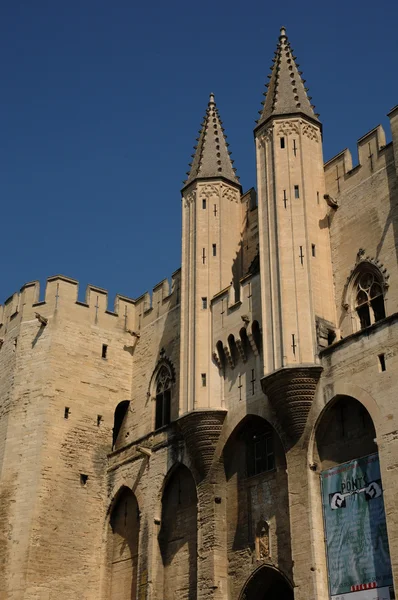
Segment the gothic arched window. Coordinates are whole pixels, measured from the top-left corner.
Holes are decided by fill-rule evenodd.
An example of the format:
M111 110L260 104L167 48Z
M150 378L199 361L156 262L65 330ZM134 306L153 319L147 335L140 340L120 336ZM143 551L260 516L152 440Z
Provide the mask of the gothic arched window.
M363 329L385 318L384 292L384 288L382 276L377 268L367 269L362 268L355 279L353 290L355 308L360 324L360 329Z
M155 384L156 396L155 423L155 430L170 423L171 417L171 398L172 374L166 365L162 365L157 375Z

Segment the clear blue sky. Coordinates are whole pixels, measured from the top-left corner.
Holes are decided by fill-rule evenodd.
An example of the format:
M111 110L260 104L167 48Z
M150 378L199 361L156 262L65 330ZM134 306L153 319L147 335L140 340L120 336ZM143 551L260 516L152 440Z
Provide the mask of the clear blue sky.
M281 24L285 26L324 126L325 161L348 145L355 152L357 138L381 122L390 140L386 112L398 103L398 1L299 2L290 0L279 2L223 0L191 2L181 0L142 2L130 0L13 0L0 5L0 141L1 256L0 302L27 281L61 273L81 281L80 298L88 282L108 289L112 297L118 292L135 298L180 267L181 187L210 92L214 92L244 190L255 185L253 130Z

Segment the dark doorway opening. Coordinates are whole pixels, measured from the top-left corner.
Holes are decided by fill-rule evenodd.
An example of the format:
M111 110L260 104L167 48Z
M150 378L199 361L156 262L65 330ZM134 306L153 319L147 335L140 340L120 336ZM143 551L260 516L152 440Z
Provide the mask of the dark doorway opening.
M253 574L245 585L239 600L295 600L291 586L288 581L280 572L273 568L264 566L259 569Z

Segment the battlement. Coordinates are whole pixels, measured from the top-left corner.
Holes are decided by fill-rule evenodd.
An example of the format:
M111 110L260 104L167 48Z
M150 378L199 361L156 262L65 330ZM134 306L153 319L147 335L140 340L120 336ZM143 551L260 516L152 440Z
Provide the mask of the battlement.
M347 148L335 156L325 163L324 168L327 193L335 197L350 188L356 185L379 170L386 167L388 163L395 162L396 171L398 168L398 105L388 113L393 138L391 143L386 144L386 138L384 128L380 124L368 132L357 141L358 163L354 167L350 150Z
M17 292L11 295L0 307L0 332L4 332L12 323L37 318L38 313L46 319L52 316L57 311L74 308L77 312L76 316L83 318L87 316L95 324L112 327L112 322L121 323L125 329L135 330L166 312L171 308L170 303L173 299L173 306L179 304L180 274L180 269L172 274L171 283L166 279L157 284L153 289L152 294L146 293L136 299L117 294L112 308L108 307L108 290L90 284L86 286L85 301L78 301L79 284L77 280L61 275L56 275L48 278L46 282L44 300L40 302L40 284L37 280L27 283ZM71 312L71 320L76 315Z

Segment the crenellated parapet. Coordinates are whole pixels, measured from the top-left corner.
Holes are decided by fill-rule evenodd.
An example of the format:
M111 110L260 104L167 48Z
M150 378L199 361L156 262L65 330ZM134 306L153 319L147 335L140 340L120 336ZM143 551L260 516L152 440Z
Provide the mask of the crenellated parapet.
M335 198L346 191L359 184L370 176L391 163L395 163L395 169L398 170L398 107L396 107L389 113L392 135L392 142L386 145L386 136L383 128L380 124L360 138L357 142L358 163L354 166L351 153L347 148L326 162L324 166L326 191L329 196Z
M84 301L78 299L79 284L77 280L61 275L52 276L47 279L44 294L44 299L40 302L40 283L35 281L25 284L20 291L13 294L0 307L0 338L4 336L10 327L20 322L36 319L43 325L44 321L66 310L70 319L87 320L93 324L109 328L123 329L132 334L179 304L180 290L180 269L171 276L171 283L166 279L157 284L154 288L152 294L146 293L136 299L117 294L113 306L109 307L108 291L92 284L87 285Z

